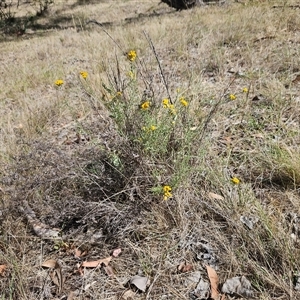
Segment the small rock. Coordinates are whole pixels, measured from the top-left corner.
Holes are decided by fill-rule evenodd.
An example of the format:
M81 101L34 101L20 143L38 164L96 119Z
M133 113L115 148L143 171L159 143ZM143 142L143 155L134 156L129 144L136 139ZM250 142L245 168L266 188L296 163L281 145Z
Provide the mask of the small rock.
M199 299L208 299L210 294L210 285L209 283L205 281L201 278L201 279L198 284L194 292L194 295Z
M241 222L245 225L251 230L253 229L254 224L258 222L259 219L257 217L253 216L241 216L240 219Z
M201 273L200 271L197 271L190 273L190 275L186 278L185 285L187 287L193 284L195 284L199 282L201 278Z
M222 293L233 295L237 295L245 297L251 297L253 296L253 292L251 289L251 284L249 280L247 280L245 276L238 276L230 279L227 279L222 288Z

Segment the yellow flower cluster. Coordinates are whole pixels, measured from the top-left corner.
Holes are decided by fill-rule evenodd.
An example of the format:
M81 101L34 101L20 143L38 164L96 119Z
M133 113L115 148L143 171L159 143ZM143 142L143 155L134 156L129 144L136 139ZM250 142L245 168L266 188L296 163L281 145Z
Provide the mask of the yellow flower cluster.
M170 186L166 185L164 187L163 185L164 198L163 196L164 201L165 201L172 197L172 192L171 194L172 188Z
M170 102L169 104L169 99L166 98L162 100L163 106L165 108L169 108Z
M88 77L88 73L85 71L81 71L80 74L83 79L86 79Z
M248 93L248 88L246 87L244 87L242 91L244 92L242 93Z
M162 103L164 108L168 108L172 114L176 115L176 110L173 104L171 104L168 98L166 98L162 100Z
M236 96L234 94L230 94L229 97L230 100L236 100Z
M58 86L60 86L64 84L64 81L60 79L59 79L55 81L55 85Z
M134 80L136 76L134 72L133 71L129 71L127 74L130 79Z
M149 131L147 132L151 131L154 131L158 128L156 127L158 126L152 125L148 127L143 127L141 128L145 131Z
M231 179L232 183L233 183L237 185L241 182L240 181L237 177L234 177Z
M127 59L132 62L134 62L136 60L137 54L135 50L130 50L127 54Z
M146 110L150 108L150 101L146 101L141 104L141 109L145 111Z
M181 104L185 107L189 106L188 105L188 103L184 97L180 97L179 100Z

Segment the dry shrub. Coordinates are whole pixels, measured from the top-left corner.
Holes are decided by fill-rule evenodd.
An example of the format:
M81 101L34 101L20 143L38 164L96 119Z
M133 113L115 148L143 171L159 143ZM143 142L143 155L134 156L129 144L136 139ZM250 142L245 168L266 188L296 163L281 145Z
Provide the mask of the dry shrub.
M141 191L141 187L151 186L151 179L143 175L146 171L138 158L132 156L133 150L127 142L116 143L113 148L118 149L118 153L111 153L100 146L88 147L79 145L71 146L78 148L74 151L69 151L67 147L60 147L54 144L38 141L26 147L26 153L16 158L15 165L10 174L4 180L10 183L14 191L14 205L26 200L39 217L41 221L53 227L63 228L63 236L75 238L79 234L76 229L80 229L81 233L91 229L103 231L106 240L111 240L115 243L129 232L133 232L135 224L138 220L140 212L150 206L144 198L145 192ZM17 213L17 206L9 208Z

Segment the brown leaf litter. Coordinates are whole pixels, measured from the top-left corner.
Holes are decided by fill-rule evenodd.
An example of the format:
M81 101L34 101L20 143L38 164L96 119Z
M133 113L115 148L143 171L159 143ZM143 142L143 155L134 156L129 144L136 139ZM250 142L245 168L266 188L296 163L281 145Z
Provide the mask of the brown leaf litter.
M62 270L60 265L56 260L52 259L43 262L42 267L53 269L50 272L50 276L54 284L58 287L58 291L57 294L60 295L63 289L64 279L62 274Z

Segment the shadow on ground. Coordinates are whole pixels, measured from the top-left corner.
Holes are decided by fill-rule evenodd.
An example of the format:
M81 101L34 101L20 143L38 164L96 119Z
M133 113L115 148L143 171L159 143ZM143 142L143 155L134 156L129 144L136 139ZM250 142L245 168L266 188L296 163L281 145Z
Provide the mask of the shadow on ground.
M0 20L0 34L1 32L0 42L17 39L21 37L24 38L30 38L34 36L41 36L46 35L53 30L63 30L71 28L75 29L78 31L91 29L91 25L97 25L106 28L118 26L125 26L132 23L139 22L169 14L176 12L177 11L164 5L155 9L150 12L148 11L144 13L138 13L132 17L126 17L122 19L112 21L100 22L96 19L90 19L86 17L75 15L71 13L65 15L65 11L69 10L73 11L77 6L100 4L99 1L80 0L75 3L69 5L65 4L63 8L55 11L55 14L51 12L51 8L43 11L39 11L34 15L18 17L10 15ZM100 2L106 3L108 1L106 0Z

